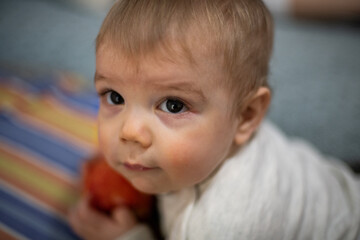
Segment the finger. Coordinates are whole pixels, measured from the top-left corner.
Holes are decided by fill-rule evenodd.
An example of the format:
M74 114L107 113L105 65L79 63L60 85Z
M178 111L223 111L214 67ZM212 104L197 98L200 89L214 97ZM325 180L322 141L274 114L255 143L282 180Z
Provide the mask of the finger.
M115 209L112 214L113 219L117 224L117 225L121 226L124 231L126 231L130 229L135 225L137 221L134 213L128 207L122 206Z
M86 224L96 228L99 226L99 222L108 222L112 220L106 215L92 208L86 200L79 202L79 207L78 209L81 220L86 223Z
M95 227L82 219L79 214L79 211L75 211L74 213L70 215L69 221L75 233L82 238L88 240L94 239L95 240L102 239L107 239L102 236L107 234L105 233L104 235L104 232L105 231L97 229L100 227ZM102 225L101 221L100 223L99 221L99 225Z
M119 236L123 234L132 228L136 223L136 217L128 208L124 207L116 209L113 213L113 215L111 218L104 215L99 214L91 209L86 202L79 202L75 208L69 215L69 221L75 233L76 233L81 237L88 240L93 239L114 239Z
M107 236L110 229L110 233L115 231L118 226L115 226L115 221L110 217L100 213L92 208L89 204L88 198L83 198L69 211L68 218L69 223L76 234L87 240L94 239L99 240L97 239L112 239L118 235L111 235L109 238Z
M75 230L75 228L77 229L81 220L79 212L80 204L80 202L79 202L69 210L67 217L69 223Z
M85 229L87 229L91 230L97 227L97 223L99 220L98 216L93 213L93 211L87 202L87 199L81 199L78 203L74 208L70 216L70 222L74 227L76 229L82 229L86 231L88 231Z
M74 208L70 213L68 216L68 221L74 232L78 235L85 239L87 239L87 235L88 237L90 234L87 230L86 226L82 221L79 215L79 213L78 208Z

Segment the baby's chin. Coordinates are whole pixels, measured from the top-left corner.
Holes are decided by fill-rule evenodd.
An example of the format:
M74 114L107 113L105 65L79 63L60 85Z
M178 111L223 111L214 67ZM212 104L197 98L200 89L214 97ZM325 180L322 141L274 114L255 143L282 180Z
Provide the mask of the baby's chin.
M156 195L157 194L162 194L179 190L181 188L174 187L169 184L169 181L170 180L161 182L161 184L155 184L150 180L142 178L136 178L132 179L129 179L129 180L134 187L139 191L148 194L152 194Z
M138 191L149 194L157 194L161 193L162 190L157 185L152 183L150 180L142 178L131 178L133 179L129 179L129 180L131 183Z

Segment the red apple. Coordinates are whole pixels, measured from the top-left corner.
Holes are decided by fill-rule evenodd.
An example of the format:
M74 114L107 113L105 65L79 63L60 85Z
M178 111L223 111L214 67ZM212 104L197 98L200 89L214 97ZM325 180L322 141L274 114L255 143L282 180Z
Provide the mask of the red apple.
M85 162L83 172L83 191L90 199L90 205L96 209L107 214L111 213L112 210L118 206L125 205L133 210L138 217L144 219L150 214L153 200L153 196L142 193L135 189L125 178L110 167L102 156L99 155Z

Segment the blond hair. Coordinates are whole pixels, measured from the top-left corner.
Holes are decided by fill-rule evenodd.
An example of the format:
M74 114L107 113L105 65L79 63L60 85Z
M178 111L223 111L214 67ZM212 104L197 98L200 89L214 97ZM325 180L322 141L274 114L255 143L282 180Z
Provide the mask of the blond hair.
M236 100L235 107L239 108L244 98L261 86L267 86L268 67L272 48L273 34L272 17L261 0L118 0L113 6L104 20L96 41L96 51L105 42L119 49L120 53L131 59L139 59L150 54L164 52L171 58L176 54L186 58L189 63L196 63L193 52L199 51L221 62L224 72L224 78L221 82L230 88Z

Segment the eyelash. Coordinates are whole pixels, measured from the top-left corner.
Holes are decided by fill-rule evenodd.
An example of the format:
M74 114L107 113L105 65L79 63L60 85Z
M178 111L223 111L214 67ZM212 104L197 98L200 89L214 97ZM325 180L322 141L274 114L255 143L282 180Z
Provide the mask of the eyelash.
M107 89L104 89L98 92L98 95L100 98L103 97L108 93L113 91L115 91L109 88L105 88Z
M177 113L173 113L162 110L163 112L174 115L184 114L184 113L188 112L191 108L190 104L178 97L172 96L168 96L164 98L157 104L158 108L165 103L170 100L175 101L177 101L181 103L185 109L184 111ZM113 92L117 93L117 92L109 88L107 88L102 90L98 93L98 94L100 98L104 98L105 97L109 94ZM120 96L122 95L118 93ZM114 105L116 105L115 103Z
M125 102L124 98L118 92L111 90L103 94L106 98L106 100L109 105L123 105Z

